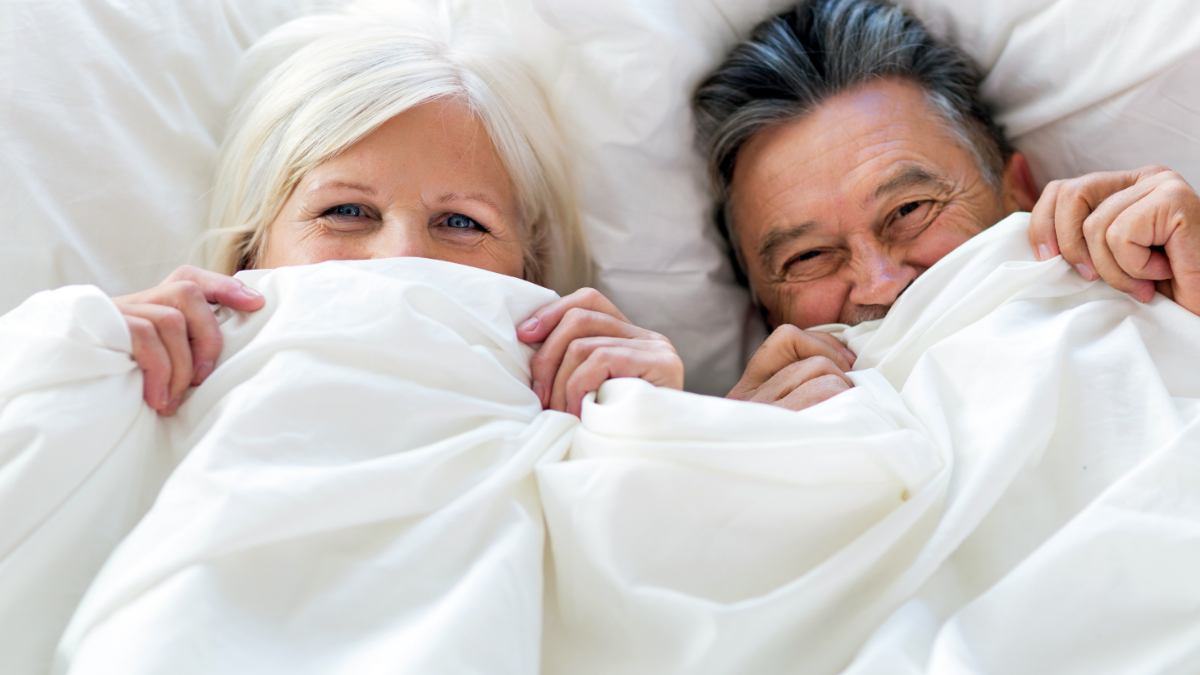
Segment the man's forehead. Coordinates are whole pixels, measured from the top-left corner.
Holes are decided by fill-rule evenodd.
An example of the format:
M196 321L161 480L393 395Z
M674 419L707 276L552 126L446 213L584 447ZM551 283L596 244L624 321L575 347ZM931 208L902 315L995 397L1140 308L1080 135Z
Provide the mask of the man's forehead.
M824 225L855 213L868 214L889 206L891 198L905 194L915 189L931 189L940 194L950 191L955 181L945 167L927 157L908 152L901 148L885 148L855 164L838 168L832 166L825 170L791 170L785 166L772 173L764 173L757 184L733 192L733 200L743 200L741 211L753 211L754 220L764 227L795 226L798 219Z
M922 182L951 181L947 165L961 164L964 151L952 138L918 86L904 82L884 81L833 97L800 119L762 131L742 147L735 170L732 195L735 215L748 210L759 225L781 219L794 226L795 211L802 210L816 217L822 210L835 215L849 209L869 208L886 193Z

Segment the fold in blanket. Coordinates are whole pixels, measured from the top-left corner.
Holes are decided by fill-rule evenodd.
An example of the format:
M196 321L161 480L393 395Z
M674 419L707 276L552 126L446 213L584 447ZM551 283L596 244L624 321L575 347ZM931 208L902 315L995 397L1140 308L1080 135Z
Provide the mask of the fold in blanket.
M160 419L141 402L141 383L120 314L98 290L78 287L39 294L0 323L0 655L0 671L18 673L258 673L400 672L577 673L1188 672L1200 643L1200 556L1199 319L1161 297L1143 306L1102 284L1084 282L1059 260L1035 262L1024 237L1027 217L1015 216L961 247L917 280L882 323L843 331L859 355L852 390L802 412L656 389L638 380L612 380L585 406L582 420L541 408L528 387L530 349L516 342L514 325L556 296L525 282L447 263L415 259L333 263L243 274L269 301L260 313L218 312L227 346L217 370L170 419Z

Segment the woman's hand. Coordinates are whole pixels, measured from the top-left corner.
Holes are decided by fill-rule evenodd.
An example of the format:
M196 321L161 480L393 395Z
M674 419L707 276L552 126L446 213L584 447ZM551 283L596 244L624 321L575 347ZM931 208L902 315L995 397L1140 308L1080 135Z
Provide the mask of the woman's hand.
M115 298L114 302L126 320L132 338L133 358L144 374L144 399L150 407L165 417L174 414L187 387L201 384L214 369L223 345L223 338L209 303L217 303L241 311L256 311L264 306L264 297L235 278L189 266L182 266L170 274L161 284L142 292Z
M1178 174L1157 165L1132 171L1092 173L1072 180L1050 182L1033 210L1029 234L1032 246L1042 261L1060 253L1087 280L1099 279L1143 302L1148 302L1157 290L1192 312L1200 315L1200 195Z
M845 373L850 370L857 357L834 337L825 333L804 331L787 323L777 328L759 348L751 359L742 378L725 398L766 403L797 411L812 406L854 386Z
M595 289L585 288L543 307L517 329L518 338L525 343L543 342L531 362L534 393L539 397L544 408L580 415L583 399L587 393L595 391L608 379L623 377L641 378L657 386L682 389L684 376L683 364L668 339L661 335L635 326L606 298Z

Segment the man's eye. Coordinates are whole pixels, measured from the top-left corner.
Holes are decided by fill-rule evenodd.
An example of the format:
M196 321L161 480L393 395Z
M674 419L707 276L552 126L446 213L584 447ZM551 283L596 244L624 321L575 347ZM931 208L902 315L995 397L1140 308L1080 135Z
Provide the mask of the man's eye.
M924 202L920 201L913 201L915 202L910 202L903 205L896 211L896 215L898 218L902 218L914 212L921 207Z
M462 214L455 213L448 216L444 222L444 225L452 229L463 230L475 229L487 232L488 230L478 222L471 218Z
M337 216L351 218L363 217L363 210L359 205L351 204L342 204L333 207L324 212L322 215L329 216Z
M918 236L926 230L935 215L933 200L919 200L903 204L894 211L894 215L888 221L883 231L885 237L892 241L908 241Z
M836 250L824 249L816 249L803 252L787 261L784 266L783 276L790 280L799 281L813 280L836 272L841 259Z

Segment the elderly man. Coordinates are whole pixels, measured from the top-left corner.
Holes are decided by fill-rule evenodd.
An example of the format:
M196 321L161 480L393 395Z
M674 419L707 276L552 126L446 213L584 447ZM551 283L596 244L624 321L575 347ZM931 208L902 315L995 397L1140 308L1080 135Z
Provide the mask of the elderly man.
M694 98L700 137L719 196L718 222L728 236L737 262L775 331L752 359L742 380L728 396L801 409L852 386L844 374L855 357L829 335L799 330L830 323L854 324L882 317L913 280L953 249L1015 211L1034 211L1029 239L1041 259L1061 254L1088 280L1100 278L1144 303L1158 291L1200 314L1200 198L1180 176L1158 166L1131 172L1100 173L1049 185L1039 198L1025 158L1013 150L979 98L979 71L962 51L938 41L913 17L895 6L871 0L813 0L760 24L700 86Z

